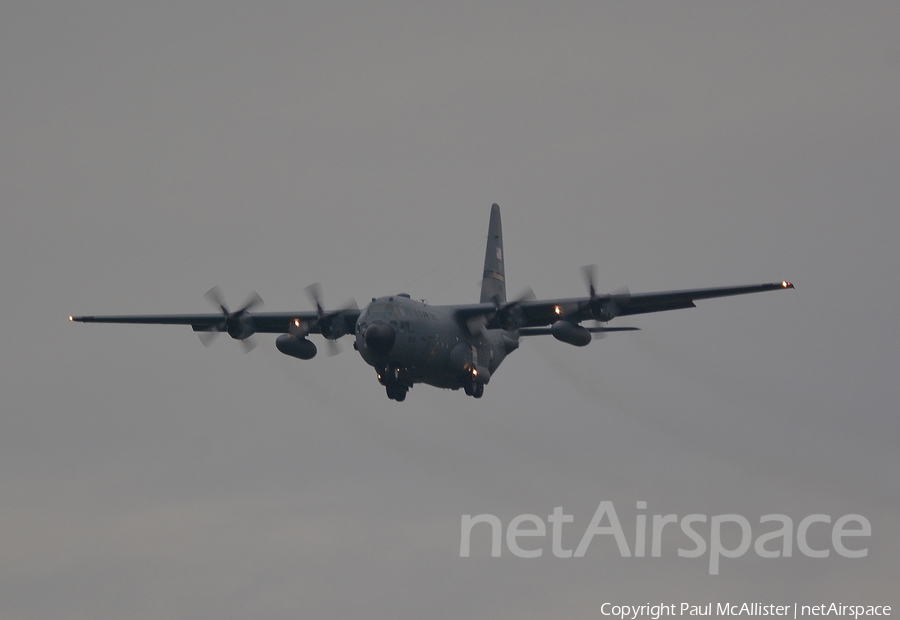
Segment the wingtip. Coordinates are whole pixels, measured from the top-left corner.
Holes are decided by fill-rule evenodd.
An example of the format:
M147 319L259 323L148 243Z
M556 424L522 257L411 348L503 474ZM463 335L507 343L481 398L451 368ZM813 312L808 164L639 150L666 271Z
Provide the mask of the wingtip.
M787 289L793 289L796 287L791 282L787 280L783 280L781 284L782 288Z

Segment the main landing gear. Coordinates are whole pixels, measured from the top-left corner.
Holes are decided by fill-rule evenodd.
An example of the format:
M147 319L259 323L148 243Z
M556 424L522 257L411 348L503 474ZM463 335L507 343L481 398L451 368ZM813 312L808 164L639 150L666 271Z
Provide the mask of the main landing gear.
M475 398L482 398L484 391L484 383L475 382L471 377L466 377L463 381L463 387L466 394Z

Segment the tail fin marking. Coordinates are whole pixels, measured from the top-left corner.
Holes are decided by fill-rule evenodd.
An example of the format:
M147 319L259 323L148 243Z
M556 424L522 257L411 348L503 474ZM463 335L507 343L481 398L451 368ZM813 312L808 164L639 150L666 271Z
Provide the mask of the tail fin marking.
M506 291L501 220L499 207L496 203L491 206L489 227L485 255L484 267L481 291L480 303L506 303Z

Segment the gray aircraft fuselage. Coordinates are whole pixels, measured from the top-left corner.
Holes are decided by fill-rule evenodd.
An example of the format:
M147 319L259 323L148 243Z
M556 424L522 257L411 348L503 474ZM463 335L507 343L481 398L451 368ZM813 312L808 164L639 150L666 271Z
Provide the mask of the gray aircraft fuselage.
M387 385L392 379L410 387L415 383L424 383L437 387L449 389L465 388L468 381L473 379L477 383L487 383L505 357L519 346L515 333L497 329L483 329L474 335L454 317L454 306L430 306L421 301L412 300L405 293L374 299L361 313L356 323L354 345L366 363L374 367L378 373L380 381Z

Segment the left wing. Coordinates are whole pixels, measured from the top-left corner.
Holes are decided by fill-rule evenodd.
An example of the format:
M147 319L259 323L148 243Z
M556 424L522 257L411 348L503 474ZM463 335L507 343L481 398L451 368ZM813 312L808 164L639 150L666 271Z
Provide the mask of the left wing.
M540 300L515 301L496 304L481 304L458 307L455 311L458 320L471 325L480 321L488 329L519 329L521 335L535 335L547 333L543 328L562 320L575 324L592 319L605 322L617 317L696 307L694 302L698 300L793 288L793 283L786 281L749 285L632 294L628 293L598 295L594 294L588 297ZM612 330L611 327L600 331Z
M311 333L321 334L331 341L345 334L353 333L359 313L355 303L341 310L325 311L322 306L320 284L313 284L305 288L316 308L316 312L268 313L251 313L252 309L262 305L263 301L254 291L240 309L232 311L228 308L218 287L214 286L205 295L208 300L220 309L220 313L190 314L79 316L69 316L70 321L106 323L139 324L177 324L190 325L195 332L200 332L205 345L209 340L203 333L210 336L218 332L227 332L233 339L244 340L255 333L288 333L301 339Z
M69 316L70 321L89 323L156 324L190 325L194 331L217 331L221 332L229 331L230 324L237 320L251 333L290 333L294 327L299 327L298 322L308 329L308 333L331 335L338 332L341 334L352 333L360 310L353 308L321 313L308 311L288 313L289 312L244 313L237 317L221 313L189 314L132 315L80 316Z

